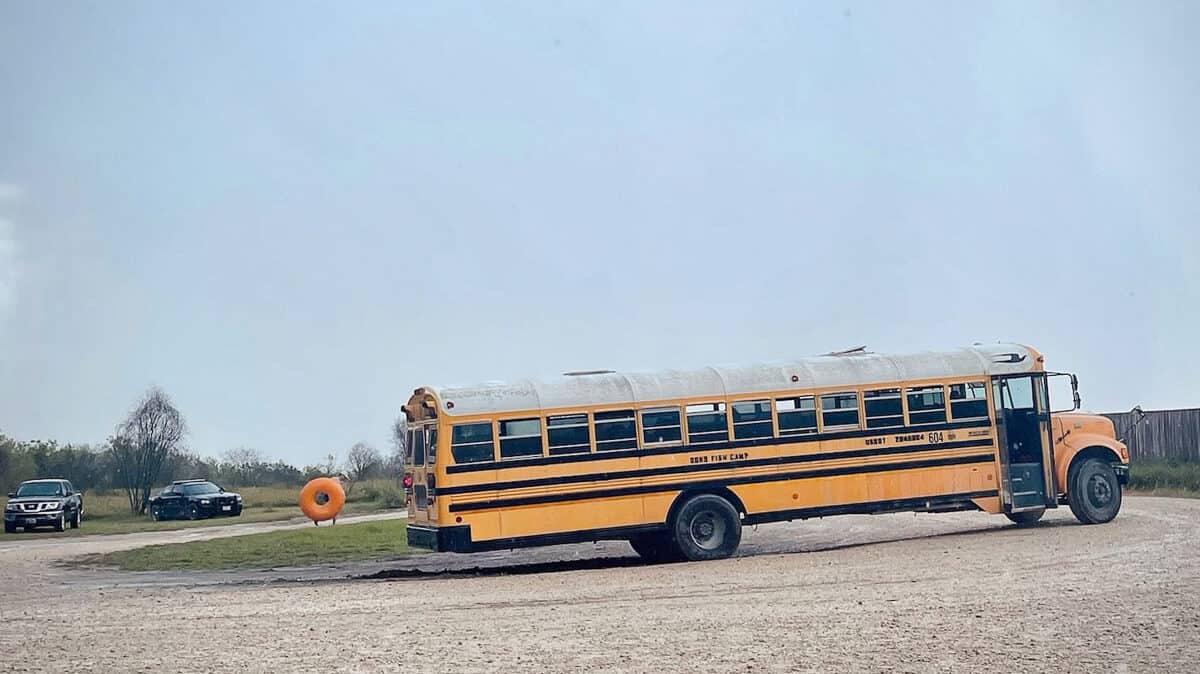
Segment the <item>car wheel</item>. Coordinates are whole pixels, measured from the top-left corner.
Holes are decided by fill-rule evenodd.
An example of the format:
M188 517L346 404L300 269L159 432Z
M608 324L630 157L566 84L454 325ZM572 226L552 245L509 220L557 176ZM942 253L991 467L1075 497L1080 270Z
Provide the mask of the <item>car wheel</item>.
M149 513L153 521L158 522L163 520L161 509L156 505L152 505L149 510Z
M73 514L71 520L70 525L72 529L79 529L81 522L81 512L77 509Z
M691 498L680 507L671 524L671 532L674 545L686 560L695 561L728 558L735 552L740 542L741 532L741 522L737 510L724 498L710 494L701 494Z
M65 513L62 513L54 524L55 531L59 532L63 532L66 530L68 521Z
M198 506L194 504L189 506L188 515L188 520L196 520L200 517Z
M15 524L11 524L6 522L4 528L6 533L11 534L16 533L17 528Z

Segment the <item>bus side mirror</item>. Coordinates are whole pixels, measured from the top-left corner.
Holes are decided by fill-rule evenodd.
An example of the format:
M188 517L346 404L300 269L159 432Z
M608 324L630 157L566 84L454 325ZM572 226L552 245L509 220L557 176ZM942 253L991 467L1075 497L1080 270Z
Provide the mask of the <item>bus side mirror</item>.
M1070 394L1072 402L1072 407L1068 409L1052 409L1050 413L1066 413L1079 410L1081 406L1081 398L1078 388L1078 379L1076 375L1072 373L1046 372L1047 381L1059 377L1065 377L1070 386L1071 390ZM1055 395L1050 397L1053 399L1066 398L1066 391L1059 389Z

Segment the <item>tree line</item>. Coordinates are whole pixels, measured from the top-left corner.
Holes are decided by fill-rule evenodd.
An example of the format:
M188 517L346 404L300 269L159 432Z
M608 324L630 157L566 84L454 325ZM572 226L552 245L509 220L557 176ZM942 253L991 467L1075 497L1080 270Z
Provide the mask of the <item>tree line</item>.
M146 502L158 488L172 480L198 478L211 480L228 488L259 486L299 487L314 477L342 474L352 482L378 478L400 479L402 473L404 427L402 418L393 425L393 451L386 456L370 445L360 442L350 448L340 463L332 453L319 463L299 467L280 460L270 461L259 450L243 447L231 449L216 457L202 457L186 448L187 425L183 415L164 391L153 387L138 402L113 435L101 444L60 444L52 440L19 441L0 433L0 490L9 493L22 481L39 478L65 478L82 491L121 491L128 497L131 513L145 513Z

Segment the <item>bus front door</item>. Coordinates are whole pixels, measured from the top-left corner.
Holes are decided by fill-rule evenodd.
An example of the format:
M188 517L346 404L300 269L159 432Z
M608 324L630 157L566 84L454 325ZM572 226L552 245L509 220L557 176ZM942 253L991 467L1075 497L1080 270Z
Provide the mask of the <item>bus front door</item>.
M1005 512L1012 513L1056 506L1053 471L1053 448L1045 376L1040 374L997 377L993 377L993 398L1000 456L1002 496Z

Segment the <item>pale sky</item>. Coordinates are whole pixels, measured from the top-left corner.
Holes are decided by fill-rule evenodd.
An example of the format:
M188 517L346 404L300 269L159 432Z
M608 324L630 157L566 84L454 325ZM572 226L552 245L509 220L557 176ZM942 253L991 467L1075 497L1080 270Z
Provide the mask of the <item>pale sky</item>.
M944 348L980 341L1021 341L1044 351L1048 367L1079 373L1085 408L1097 411L1200 405L1200 275L1200 43L1200 3L565 3L354 3L0 2L0 431L20 439L102 442L148 385L170 393L191 424L190 448L206 456L244 445L301 465L365 439L386 450L390 422L415 386L551 375L578 368L649 369L791 358L864 344L881 353Z

